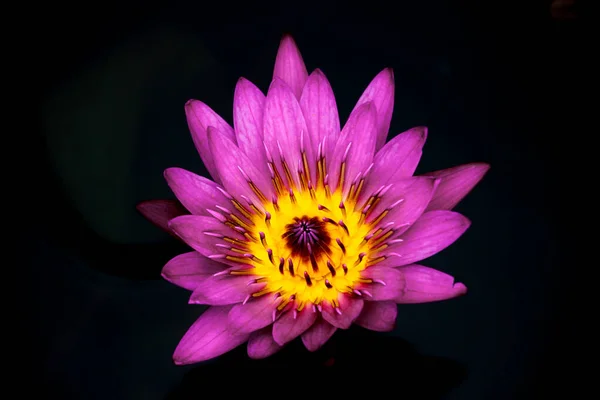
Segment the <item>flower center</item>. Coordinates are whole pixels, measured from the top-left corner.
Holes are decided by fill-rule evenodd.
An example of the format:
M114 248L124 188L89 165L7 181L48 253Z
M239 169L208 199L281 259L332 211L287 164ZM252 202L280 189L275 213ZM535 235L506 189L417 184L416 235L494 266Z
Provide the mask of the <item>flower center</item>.
M329 246L331 239L326 228L326 222L316 217L309 218L305 215L300 218L294 217L294 223L287 224L285 232L282 237L286 242L292 256L299 257L304 261L309 260L316 260L323 252L327 253L331 253Z
M266 282L264 289L252 295L256 297L269 293L277 293L283 298L278 309L283 309L290 301L295 300L299 311L307 304L313 304L320 308L320 302L327 301L337 307L339 293L356 293L354 286L360 282L371 282L360 277L360 271L379 260L368 257L378 249L380 242L374 235L381 236L381 232L373 232L373 224L365 222L364 206L358 209L355 196L343 195L339 190L331 194L325 186L318 189L312 189L280 195L275 201L263 203L264 213L249 214L251 221L247 226L246 236L250 239L243 250L246 262L251 268L231 272L235 274L249 274L257 276L256 282Z
M284 175L289 184L285 184L272 160L268 161L276 194L269 202L253 182L247 178L249 186L262 204L258 205L242 195L248 206L235 199L230 198L240 217L223 208L219 209L229 216L213 213L218 219L243 235L245 240L215 235L228 243L216 245L226 249L226 254L216 254L210 258L223 258L240 265L227 271L231 275L251 275L256 277L252 283L265 283L263 288L248 297L257 297L273 293L281 298L277 310L283 310L292 300L298 312L308 305L320 310L322 302L327 302L337 309L340 293L355 295L370 294L365 290L361 290L357 285L376 282L362 277L360 272L388 257L376 254L392 243L385 241L395 232L392 223L381 224L385 217L398 202L382 210L377 206L387 189L383 187L373 193L361 193L367 173L357 176L353 182L345 181L345 160L341 165L338 189L332 193L327 182L324 155L318 154L316 186L311 185L305 155L303 154L304 168L299 169L298 181L293 178L286 163L282 160Z

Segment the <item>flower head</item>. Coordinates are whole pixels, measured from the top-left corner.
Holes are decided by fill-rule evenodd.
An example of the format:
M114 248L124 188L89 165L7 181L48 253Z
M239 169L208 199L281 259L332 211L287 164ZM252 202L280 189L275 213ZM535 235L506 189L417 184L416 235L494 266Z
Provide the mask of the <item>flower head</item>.
M240 78L235 89L233 128L204 103L193 99L184 106L195 146L214 181L176 167L165 170L166 180L180 202L160 200L141 203L138 209L155 223L177 235L195 251L176 256L163 269L164 278L193 292L189 303L210 305L183 337L173 356L177 364L188 364L216 357L248 341L248 354L255 359L269 356L299 335L309 351L318 350L338 329L347 329L354 323L373 331L393 330L399 303L420 303L449 299L466 293L466 287L447 274L415 263L435 254L455 241L471 223L459 213L449 211L476 185L489 168L486 164L470 164L413 177L428 131L423 127L414 128L385 143L392 115L394 82L392 70L385 69L371 81L341 130L334 94L324 74L318 69L309 75L294 41L288 35L282 40L276 60L273 80L266 95L248 80Z

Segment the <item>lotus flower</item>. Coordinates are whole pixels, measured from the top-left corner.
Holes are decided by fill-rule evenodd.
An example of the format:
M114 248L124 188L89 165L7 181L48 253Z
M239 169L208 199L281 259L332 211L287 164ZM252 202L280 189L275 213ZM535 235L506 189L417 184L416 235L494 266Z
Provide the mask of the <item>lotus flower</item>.
M384 69L370 82L341 130L334 93L323 72L318 69L308 75L301 55L292 38L286 35L281 41L275 63L273 79L266 95L244 77L237 82L234 95L233 128L207 105L190 99L184 107L194 143L213 181L177 167L165 170L166 181L179 201L159 200L141 202L137 209L156 224L175 234L194 250L171 259L161 273L167 281L191 291L190 303L210 306L187 331L174 352L175 364L190 364L214 358L246 342L250 358L269 357L298 336L309 351L316 351L339 329L348 329L353 323L376 332L393 330L399 304L433 302L466 294L466 286L445 273L417 264L455 242L471 224L467 218L450 210L478 183L490 166L479 162L413 177L428 133L425 127L412 128L386 143L393 107L394 82L392 69Z

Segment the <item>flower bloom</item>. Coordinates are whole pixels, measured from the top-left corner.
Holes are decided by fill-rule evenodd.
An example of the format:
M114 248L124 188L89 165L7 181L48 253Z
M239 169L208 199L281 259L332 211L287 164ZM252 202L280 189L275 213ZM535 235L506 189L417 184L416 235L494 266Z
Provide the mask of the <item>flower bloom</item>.
M189 364L216 357L248 341L248 356L261 359L276 352L299 335L308 351L318 350L338 329L348 329L353 323L374 331L390 331L394 327L398 303L421 303L449 299L466 293L466 287L447 274L416 263L446 248L465 232L470 223L463 215L450 211L481 179L490 166L478 162L414 177L428 130L423 127L414 128L385 143L392 114L394 84L392 71L387 68L376 76L363 93L342 129L333 92L324 74L319 69L308 75L302 57L291 37L283 37L276 59L273 80L265 96L255 85L243 78L238 81L234 96L233 128L204 103L193 99L184 106L195 146L214 181L179 168L167 168L164 176L179 201L157 200L140 203L137 208L153 222L177 235L194 250L171 259L163 269L163 278L193 292L189 303L211 305L187 331L173 354L176 364Z

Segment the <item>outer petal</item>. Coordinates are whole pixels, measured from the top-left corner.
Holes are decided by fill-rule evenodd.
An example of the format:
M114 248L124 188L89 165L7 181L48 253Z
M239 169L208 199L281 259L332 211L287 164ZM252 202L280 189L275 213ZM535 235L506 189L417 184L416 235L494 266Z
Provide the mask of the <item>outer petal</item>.
M389 129L394 105L394 76L392 68L386 68L377 75L371 82L358 100L355 110L361 105L367 102L373 102L377 111L377 118L378 124L377 131L376 150L380 149L385 143Z
M209 126L215 127L220 133L235 143L235 134L231 126L209 107L200 101L196 100L190 100L185 104L185 109L188 125L191 132L194 144L199 154L207 169L215 181L220 182L215 166L214 161L215 156L209 147L207 134L207 130Z
M270 157L272 157L280 175L287 181L285 172L281 162L284 158L295 184L299 186L298 166L301 162L301 145L305 146L303 150L312 152L313 148L310 143L301 143L301 137L303 141L310 141L300 105L288 85L280 79L275 78L271 84L267 96L265 108L264 131L264 141Z
M232 332L249 333L265 327L271 324L275 321L276 313L276 308L280 301L272 295L265 295L258 298L254 298L245 304L238 304L233 307L229 314L228 320L229 328Z
M359 201L364 201L376 190L380 187L412 176L417 166L422 154L422 149L427 137L427 128L423 127L416 127L400 134L384 145L376 154L373 161L373 166L366 181L362 192Z
M208 277L197 285L189 301L190 304L204 304L216 306L234 304L243 302L249 295L262 289L267 284L263 283L254 283L256 278L254 276L244 275L233 276L229 275L221 275L217 276L212 276Z
M353 321L359 316L363 308L364 303L363 299L351 297L343 294L339 296L339 309L340 313L336 312L332 305L325 302L322 312L323 319L336 327L342 329L349 329Z
M188 212L177 200L149 200L138 203L135 208L146 218L151 222L160 228L171 234L173 234L168 225L169 221L170 220L181 215L189 214Z
M362 277L374 280L373 282L368 284L362 283L356 286L357 289L365 292L367 300L381 301L394 300L398 295L402 293L406 285L405 279L403 275L398 269L394 268L384 267L377 265L366 268L366 269L361 272Z
M162 277L169 282L192 291L201 283L213 275L224 270L225 266L222 264L209 259L195 251L180 254L169 261L162 269Z
M337 106L334 94L329 82L323 73L318 69L311 73L304 87L300 100L300 105L306 122L308 134L313 149L324 143L325 148L334 148L340 131L340 124ZM316 182L316 167L311 172L312 182ZM316 158L313 158L310 165L316 165Z
M223 224L214 218L200 216L189 215L178 217L170 221L169 227L186 243L201 254L217 261L240 268L240 264L228 260L223 257L227 255L236 256L240 255L229 251L225 248L216 245L218 244L226 244L222 237L227 237L244 240L243 236L237 232Z
M243 195L253 200L258 207L262 203L251 187L248 181L250 179L268 200L273 196L272 186L269 177L261 174L259 169L257 169L246 155L241 152L234 142L226 138L213 128L209 126L208 133L208 139L211 150L219 156L214 160L216 169L223 182L223 184L229 193L238 199Z
M278 344L283 345L289 342L299 336L312 326L317 318L317 313L313 311L310 307L304 307L301 311L296 313L292 310L285 313L278 319L275 322L273 326L273 338Z
M489 164L481 163L473 163L433 172L424 175L440 178L441 181L426 211L441 210L450 210L456 206L475 186L480 181L490 168Z
M369 215L367 219L369 223L379 218L382 212L386 213L380 224L384 224L390 222L394 222L393 226L395 234L399 234L407 230L423 213L432 198L438 182L435 178L425 177L414 177L399 181L392 185L380 202Z
M423 214L411 228L401 235L402 242L394 244L382 251L383 255L393 253L400 255L400 257L391 257L381 262L378 266L398 266L410 264L417 262L433 255L444 249L454 242L467 230L470 225L470 221L465 217L458 213L449 211L431 211Z
M353 111L341 132L334 149L325 149L332 156L327 158L328 165L327 172L329 176L329 186L333 192L338 186L342 163L345 163L344 189L348 188L359 172L364 173L373 160L377 135L377 113L375 107L370 101L361 105Z
M292 90L297 99L300 99L301 93L307 79L308 74L301 54L296 44L290 35L285 35L281 41L276 58L273 76L274 79L278 78L284 81Z
M181 340L174 353L173 358L177 365L185 365L207 360L223 354L238 346L248 340L249 334L232 334L227 328L227 316L232 306L225 306L223 307L211 307L207 309L189 329Z
M231 203L223 192L224 189L219 190L217 185L212 181L181 168L169 168L164 171L164 175L170 188L181 202L192 214L198 215L211 216L207 209L215 209L216 205L230 207Z
M393 301L384 301L380 302L376 301L365 301L363 309L359 317L354 322L358 325L370 330L381 332L388 332L394 330L397 314L397 304Z
M269 326L258 331L253 332L250 336L247 349L249 357L253 359L262 359L270 356L281 350L282 347L274 341L272 333L272 326Z
M445 300L466 294L467 290L466 286L461 283L455 283L453 277L437 270L419 265L409 265L398 269L404 275L406 282L405 290L395 298L396 302L405 304L410 303L424 303Z
M238 145L250 160L264 175L268 175L265 151L263 143L263 117L266 97L255 85L246 79L240 78L237 83L234 95L234 107L233 112L234 126Z
M338 329L320 317L307 331L303 333L301 337L302 341L305 346L309 351L313 352L317 350L323 346L331 337L335 332Z

